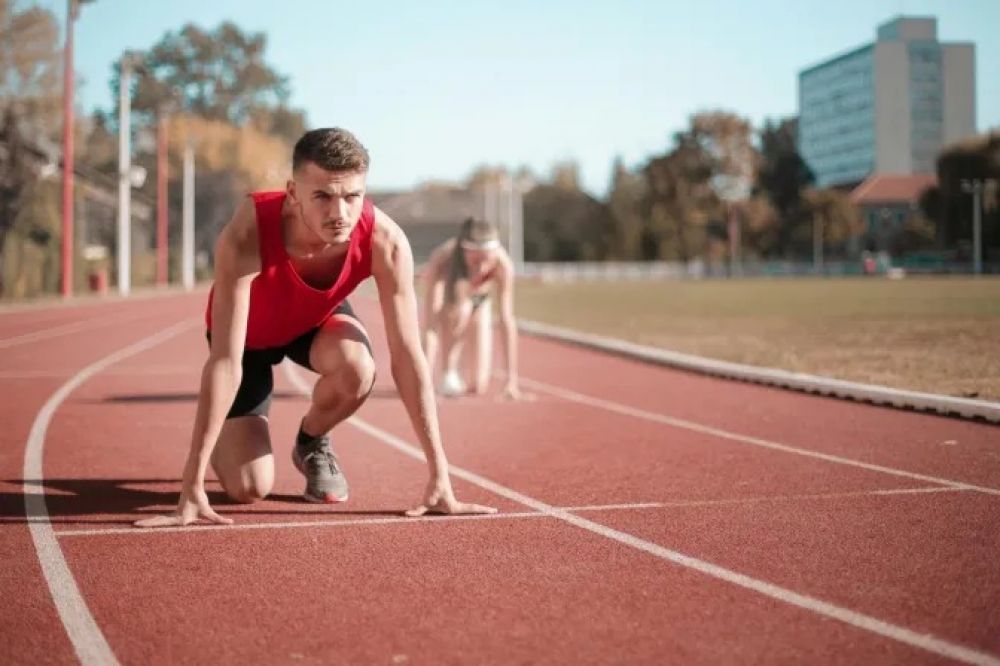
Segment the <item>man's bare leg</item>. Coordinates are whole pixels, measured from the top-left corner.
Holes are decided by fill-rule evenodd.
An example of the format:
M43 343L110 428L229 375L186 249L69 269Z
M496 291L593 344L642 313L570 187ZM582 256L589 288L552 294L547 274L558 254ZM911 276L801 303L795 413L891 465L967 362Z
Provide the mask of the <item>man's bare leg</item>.
M329 434L330 430L357 410L369 395L375 381L375 368L372 356L367 346L367 334L359 322L349 315L334 315L314 337L309 352L309 364L320 376L313 389L311 405L302 421L293 451L292 459L295 466L305 477L306 485L302 497L311 502L334 503L346 501L349 495L349 487L338 460L331 448Z
M272 491L274 480L274 462L267 419L259 414L226 419L211 458L211 465L221 485L230 498L239 503L250 503L263 498Z
M311 405L302 422L302 428L304 432L315 437L326 435L335 426L355 412L365 401L373 388L375 379L375 363L366 345L367 333L357 320L347 315L333 315L314 338L310 351L310 365L320 376L313 389Z

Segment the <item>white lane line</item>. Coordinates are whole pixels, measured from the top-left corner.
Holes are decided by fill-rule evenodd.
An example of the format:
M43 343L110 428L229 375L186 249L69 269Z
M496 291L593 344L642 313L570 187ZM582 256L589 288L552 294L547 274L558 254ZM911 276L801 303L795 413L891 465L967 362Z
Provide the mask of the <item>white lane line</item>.
M146 535L159 533L215 531L219 530L308 528L319 527L340 527L356 525L377 525L429 521L439 524L457 520L503 519L549 517L545 514L534 512L510 512L486 515L430 516L424 518L394 517L355 519L347 517L331 520L247 523L239 523L229 526L200 523L182 527L172 527L153 529L140 529L133 527L61 530L56 532L56 537L123 535ZM752 504L775 501L846 498L868 496L950 492L963 492L959 489L936 486L927 488L894 489L806 495L796 495L708 500L684 500L669 502L652 502L621 504L574 506L558 507L559 510L571 512L594 512L618 510L634 510L652 508L670 508L738 504Z
M700 500L683 500L663 502L653 502L564 507L564 510L576 512L660 508L675 508L709 506L754 504L772 502L837 499L878 496L954 492L967 492L967 489L935 486L930 487L875 490L835 493L786 495Z
M30 531L41 567L57 610L78 657L83 664L117 664L116 659L84 600L64 557L49 519L45 498L43 467L43 454L46 432L54 414L61 404L71 393L88 379L113 364L150 348L198 324L198 321L184 321L114 353L82 369L54 393L40 410L33 424L26 444L23 474L23 490Z
M102 535L120 535L125 534L141 536L165 533L188 532L204 532L224 530L248 530L332 527L340 527L361 525L408 524L419 522L431 522L441 524L459 521L548 517L543 514L535 512L511 512L483 515L437 516L427 516L414 518L402 516L378 518L327 520L280 522L240 523L229 525L221 525L202 523L181 527L167 527L151 529L141 529L136 527L68 530L55 532L58 537L68 537Z
M201 371L201 367L163 366L151 366L147 367L124 368L117 370L108 370L104 374L108 376L139 376L162 375L196 375ZM71 372L52 370L26 370L22 371L0 371L0 380L16 380L66 378L72 376Z
M1000 489L980 486L958 481L926 475L801 448L771 440L749 436L678 418L668 416L594 397L522 377L520 381L527 386L570 401L616 413L733 441L821 460L832 463L849 466L894 476L933 483L961 490L969 490L992 495L1000 495Z
M13 337L0 340L0 349L8 348L19 345L69 334L92 328L96 328L110 325L138 317L130 314L97 318L74 322Z
M515 491L469 471L450 464L451 474L489 491L549 516L660 558L817 614L828 617L884 637L965 663L983 666L1000 666L1000 658L931 635L925 634L782 587L667 548L625 532L604 526ZM360 430L410 457L425 462L424 455L419 448L354 416L347 421ZM304 395L310 395L311 387L289 363L285 362L283 366L288 377Z

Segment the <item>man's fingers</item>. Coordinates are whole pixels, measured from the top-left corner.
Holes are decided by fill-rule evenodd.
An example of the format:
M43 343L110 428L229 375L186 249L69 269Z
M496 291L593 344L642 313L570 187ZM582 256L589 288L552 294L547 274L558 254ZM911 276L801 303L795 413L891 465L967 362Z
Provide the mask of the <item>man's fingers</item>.
M181 520L179 516L174 515L170 516L161 516L163 515L144 519L134 522L134 526L142 528L152 528L173 526L177 526L181 524Z
M412 509L407 510L404 514L408 517L419 517L425 515L429 511L430 507L424 504Z
M221 515L210 509L202 512L202 516L212 522L217 524L230 525L234 523L233 519Z

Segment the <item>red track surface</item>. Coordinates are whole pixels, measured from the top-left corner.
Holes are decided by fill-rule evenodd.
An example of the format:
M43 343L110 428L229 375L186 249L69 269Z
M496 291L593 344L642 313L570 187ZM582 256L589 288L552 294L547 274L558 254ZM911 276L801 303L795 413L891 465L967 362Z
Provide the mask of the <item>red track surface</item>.
M0 545L6 561L0 572L0 664L73 663L104 642L120 663L490 663L1000 663L1000 428L699 377L545 341L522 339L523 368L539 400L509 405L481 397L441 403L442 427L460 498L499 506L501 514L490 518L404 520L399 513L418 501L427 475L422 463L385 444L388 438L416 444L388 376L387 355L374 303L354 303L373 334L381 374L375 393L359 414L361 428L344 423L333 436L353 488L350 503L332 508L299 501L302 481L288 461L293 434L307 401L279 367L271 421L278 467L274 496L253 506L227 504L212 483L214 506L238 521L232 528L150 532L129 528L132 520L174 508L206 346L199 323L205 294L0 313ZM185 320L191 325L169 339L101 369L65 395L47 420L41 482L48 516L26 515L25 488L38 488L40 479L24 477L31 429L46 424L43 405L83 368ZM42 534L54 529L56 548L37 550L28 523ZM70 576L49 581L42 570L64 560ZM55 604L75 597L83 603L61 619Z

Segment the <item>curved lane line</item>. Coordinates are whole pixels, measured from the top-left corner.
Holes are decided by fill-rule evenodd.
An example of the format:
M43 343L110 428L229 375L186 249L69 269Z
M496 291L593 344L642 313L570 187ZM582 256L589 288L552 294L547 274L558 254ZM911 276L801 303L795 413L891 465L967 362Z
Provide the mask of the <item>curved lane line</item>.
M85 665L105 665L118 663L111 649L86 604L64 557L49 519L45 498L43 467L44 442L48 426L55 412L66 398L89 378L115 363L155 346L200 323L190 320L179 323L156 334L122 349L82 369L58 389L38 412L26 442L23 476L23 488L26 515L29 521L29 528L41 567L57 610L80 662Z

